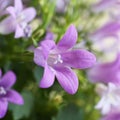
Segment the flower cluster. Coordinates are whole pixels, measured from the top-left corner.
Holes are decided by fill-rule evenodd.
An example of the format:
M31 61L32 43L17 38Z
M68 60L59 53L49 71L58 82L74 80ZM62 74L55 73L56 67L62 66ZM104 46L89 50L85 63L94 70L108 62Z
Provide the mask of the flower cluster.
M91 82L97 84L95 89L97 93L100 97L101 98L100 100L95 107L95 108L100 110L102 115L104 115L102 119L100 120L119 120L120 118L120 102L119 104L120 98L120 22L118 18L119 18L120 14L116 14L115 11L109 11L114 8L114 10L118 11L119 9L119 0L101 0L100 2L93 5L92 8L93 11L99 13L97 12L102 12L106 10L109 10L108 15L113 17L112 22L111 19L106 23L99 29L94 32L89 36L94 43L93 46L94 49L100 51L103 55L104 59L110 55L111 54L112 54L111 58L112 59L104 63L100 58L99 62L90 70L88 72L88 77Z
M34 19L36 15L36 10L32 7L26 8L25 9L21 0L0 0L0 17L3 18L1 22L0 20L0 34L6 35L7 34L11 34L9 33L15 32L15 38L24 37L30 37L32 32L32 30L29 24L29 22L33 20ZM15 84L16 80L16 76L13 71L9 71L4 75L2 77L2 72L0 68L0 119L4 117L7 111L8 107L8 102L20 105L23 105L24 103L24 101L22 97L19 93L14 90L11 89L11 87Z
M19 0L0 0L0 34L3 35L7 35L15 32L14 39L19 38L26 38L31 37L30 39L31 39L36 42L37 48L34 48L36 47L32 45L26 50L29 52L33 52L34 55L33 62L37 64L37 66L40 66L44 68L44 71L42 79L40 79L40 82L39 87L42 88L48 88L52 86L56 78L61 86L66 92L70 94L74 94L77 92L79 85L79 81L78 77L76 73L73 69L84 69L92 67L96 62L96 58L95 55L87 50L83 49L76 49L75 45L77 41L78 37L78 32L74 25L72 24L70 25L65 33L61 39L56 44L53 37L53 33L49 32L47 33L45 38L40 41L35 41L33 36L38 32L39 34L39 30L32 36L32 27L29 22L32 22L36 16L36 11L34 7L28 7L28 8L22 3L25 1ZM16 81L16 76L14 72L10 71L9 71L4 75L2 77L2 72L0 69L0 118L4 117L7 111L8 107L8 102L16 104L21 105L25 102L24 101L22 97L19 93L14 90L10 89L14 84ZM70 2L68 1L57 1L56 4L56 12L59 12L64 13L66 8L66 5ZM8 52L11 53L15 50L15 51L18 49L14 48L12 52ZM10 55L13 59L15 57L11 55ZM64 4L62 6L58 5L60 4Z
M79 106L80 110L84 106L87 108L81 111L85 112L85 117L81 116L80 118L75 114L78 118L77 119L86 118L87 115L93 111L92 107L100 111L101 120L120 120L120 49L120 0L100 0L96 3L91 3L95 1L87 0L90 2L82 1L58 0L43 1L39 0L33 1L27 0L0 0L0 57L1 63L0 67L6 72L3 76L0 68L0 119L2 119L7 113L8 107L8 103L12 103L20 105L24 105L25 111L23 111L23 116L20 118L12 105L10 105L10 108L13 112L13 118L15 115L15 119L22 119L32 112L29 109L33 107L34 112L31 119L38 119L39 112L39 108L44 107L45 109L40 113L47 116L44 112L57 111L61 111L57 108L62 108L60 105L66 101L76 105L74 106L69 106L76 111L82 112L75 106ZM24 78L28 79L21 82L17 89L21 91L22 96L12 88L16 81L16 75L18 79ZM93 91L93 88L97 94L94 100L89 106L86 104L91 96L87 96L90 92L94 95L91 91ZM72 95L77 93L74 99L71 100ZM71 110L64 109L68 115ZM42 101L39 105L37 99L42 99ZM36 87L36 83L33 78L38 82L39 86ZM102 15L105 20L99 20ZM27 90L31 94L24 94ZM18 112L22 109L17 106ZM51 118L46 118L51 119L55 118L51 114ZM27 7L30 3L32 7ZM90 84L86 80L86 75ZM82 93L87 91L87 95ZM80 83L82 87L79 89ZM11 69L15 70L16 74L12 70ZM84 70L87 69L87 74ZM32 97L31 93L35 94ZM51 107L46 109L45 107ZM97 63L96 60L96 55L97 57ZM50 88L46 90L45 88ZM28 111L24 113L27 109ZM54 83L54 87L52 87Z

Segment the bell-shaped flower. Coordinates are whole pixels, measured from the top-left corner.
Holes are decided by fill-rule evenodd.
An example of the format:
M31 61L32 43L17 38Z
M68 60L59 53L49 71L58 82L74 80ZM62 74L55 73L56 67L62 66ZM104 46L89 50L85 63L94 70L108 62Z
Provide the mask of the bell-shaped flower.
M92 68L88 71L88 77L90 81L95 82L100 82L101 84L101 82L105 83L109 83L110 82L115 84L120 85L120 54L118 54L117 58L113 61L109 63L105 63L97 64Z
M98 90L98 94L99 94L101 98L97 105L95 107L96 109L100 109L102 114L104 114L104 115L109 113L112 109L116 109L120 108L119 105L120 107L120 101L119 103L120 99L120 86L116 86L116 85L112 83L108 83L108 86L106 86L103 84L98 84L96 90L97 92Z
M25 102L24 101L22 97L19 93L12 89L11 88L15 83L16 79L16 75L11 71L9 71L3 76L2 77L2 72L0 69L0 119L4 117L7 111L8 107L8 102L16 104L21 105Z
M32 7L26 8L24 9L23 5L21 0L15 0L14 3L14 7L11 6L7 8L8 13L9 11L10 16L9 16L3 20L0 24L0 33L3 34L8 34L14 32L15 32L15 38L24 37L30 37L31 35L32 30L29 24L28 23L34 19L36 15L36 10Z
M47 88L53 85L55 79L55 75L58 80L58 81L65 91L66 91L70 94L75 94L78 88L78 80L77 75L73 72L71 68L83 69L91 67L95 63L96 59L94 55L90 52L85 50L79 49L72 49L75 44L77 40L77 32L75 27L73 26L75 25L71 25L66 32L62 38L57 44L57 46L53 40L46 40L42 41L40 46L34 50L34 62L38 65L44 67L44 72L43 77L40 81L40 87L43 88Z

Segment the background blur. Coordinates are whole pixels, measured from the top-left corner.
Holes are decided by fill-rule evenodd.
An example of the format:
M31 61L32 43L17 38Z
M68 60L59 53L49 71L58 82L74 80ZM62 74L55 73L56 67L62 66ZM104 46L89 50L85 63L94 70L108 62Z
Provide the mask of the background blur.
M74 24L77 28L79 37L78 38L79 48L84 48L91 51L98 57L102 58L102 53L91 45L94 44L90 40L88 36L103 24L108 18L107 14L103 12L97 14L92 11L91 6L98 0L23 0L25 6L33 6L37 11L37 15L31 24L33 28L33 32L32 37L28 38L21 38L17 40L14 39L13 34L7 35L0 35L0 66L4 72L4 73L9 70L13 70L17 76L17 81L15 85L14 84L14 89L20 92L24 98L25 102L24 106L20 106L9 104L9 109L6 116L3 120L97 120L101 117L99 111L95 110L94 107L97 102L99 98L94 91L95 85L89 82L86 73L87 70L82 70L76 71L79 78L79 83L80 83L78 92L74 95L70 95L65 92L56 81L52 87L48 89L42 89L38 87L39 81L43 74L43 68L39 67L33 63L33 53L28 51L28 49L30 46L43 39L48 31L54 33L54 39L56 42L60 39L67 29L70 24ZM105 61L105 56L104 59Z

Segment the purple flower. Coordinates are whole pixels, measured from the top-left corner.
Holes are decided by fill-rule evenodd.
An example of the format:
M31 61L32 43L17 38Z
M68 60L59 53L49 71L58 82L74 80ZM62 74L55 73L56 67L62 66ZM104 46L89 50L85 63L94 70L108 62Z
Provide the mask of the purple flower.
M96 13L97 13L107 10L107 11L112 19L114 19L119 20L120 18L120 12L119 14L120 8L120 1L118 0L100 0L100 1L92 6L92 11Z
M70 0L57 0L55 1L56 3L56 12L60 13L64 13L66 10L68 3L69 5Z
M117 0L100 0L99 2L94 5L93 6L93 11L95 12L99 12L104 11L104 10L109 8L117 4L119 4L119 1Z
M105 116L100 120L120 120L120 111L118 111L115 109L114 108L114 112L110 112Z
M111 57L111 55L113 56L117 55L120 49L120 44L119 46L120 42L120 23L118 22L110 22L104 25L104 26L100 28L90 35L89 36L89 37L91 40L93 44L92 43L92 47L95 51L99 51L104 53L104 56L106 53L108 57L108 53Z
M120 87L115 85L116 84L110 83L108 83L108 86L107 86L103 84L98 84L96 88L96 92L100 95L101 99L100 100L95 107L97 109L101 110L101 113L105 115L106 114L108 114L111 110L120 108L119 105L120 107L120 101L119 103L120 99Z
M2 72L0 69L0 118L3 118L5 115L7 111L8 107L8 102L10 102L16 104L22 105L24 102L22 97L19 93L14 90L11 89L11 88L14 84L16 80L16 76L15 75L12 71L8 71L4 76L2 76Z
M0 33L3 34L8 34L14 32L15 32L15 38L24 37L30 37L31 35L31 27L27 24L35 18L36 14L36 10L32 7L24 9L23 6L22 1L20 0L15 0L14 3L14 7L11 6L7 8L8 13L9 11L10 16L9 16L3 20L0 24Z
M77 40L77 32L74 26L72 24L68 29L67 31L62 38L57 44L57 46L53 40L46 40L41 42L41 46L35 49L34 52L34 61L36 64L45 68L43 77L40 82L40 87L43 88L47 88L53 85L55 79L55 75L58 80L58 81L65 91L66 91L70 94L75 94L78 88L78 80L77 75L70 69L72 68L83 69L91 67L95 62L96 60L95 56L91 53L85 50L78 50L72 49L75 44Z
M109 36L112 36L118 38L118 34L120 30L120 23L116 21L114 22L110 22L106 24L102 27L100 28L90 35L91 36L91 40L92 39L95 41L103 39Z
M116 60L113 61L109 63L98 64L91 69L88 73L88 78L89 76L90 81L94 82L98 82L109 83L109 82L120 85L120 55L119 53L116 59Z

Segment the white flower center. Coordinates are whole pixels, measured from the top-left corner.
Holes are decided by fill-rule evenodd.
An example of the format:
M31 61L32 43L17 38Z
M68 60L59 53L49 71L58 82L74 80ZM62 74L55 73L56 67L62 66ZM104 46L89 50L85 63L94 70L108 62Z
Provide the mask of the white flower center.
M53 65L54 63L54 65L59 63L63 63L63 61L60 54L50 54L48 59L48 63L49 65Z
M0 87L0 95L5 95L7 93L5 89L3 88L5 87Z
M24 21L25 21L25 16L23 14L19 14L16 19L17 19L17 22L20 23Z
M59 63L63 63L63 60L61 59L61 55L57 55L57 57L55 61L54 60L54 64L57 64L59 61Z
M107 97L110 102L111 103L115 101L115 95L113 93L109 93L108 92Z

